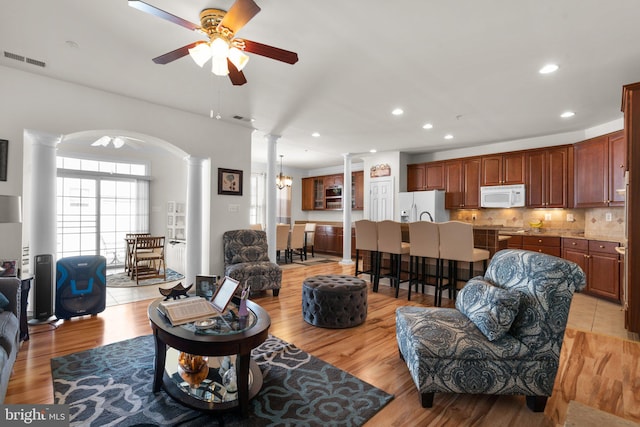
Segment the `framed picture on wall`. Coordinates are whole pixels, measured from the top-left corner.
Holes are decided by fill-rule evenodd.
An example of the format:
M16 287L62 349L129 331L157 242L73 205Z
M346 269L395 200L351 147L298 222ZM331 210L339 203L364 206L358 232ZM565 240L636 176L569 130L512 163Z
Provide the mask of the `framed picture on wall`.
M243 184L243 171L230 169L218 168L218 194L229 195L235 195L242 196Z
M8 140L4 140L0 139L0 181L7 181L8 149Z

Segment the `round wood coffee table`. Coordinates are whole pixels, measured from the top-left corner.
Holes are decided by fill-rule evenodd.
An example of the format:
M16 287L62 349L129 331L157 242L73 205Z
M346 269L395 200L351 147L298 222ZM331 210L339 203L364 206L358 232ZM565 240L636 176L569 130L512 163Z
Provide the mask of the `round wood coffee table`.
M229 321L221 321L224 327L198 331L192 324L172 326L168 319L157 310L162 298L151 303L147 311L155 341L155 358L153 392L159 392L161 387L175 400L194 409L209 411L222 411L238 408L243 416L247 416L249 400L257 394L262 386L262 374L258 366L251 358L251 350L267 340L270 323L270 316L262 307L250 301L246 302L250 314L244 323ZM210 357L208 373L205 377L196 379L199 384L188 384L189 376L177 370L177 360L172 357L178 353L168 347L178 351L201 356L234 356L237 381L237 396L233 399L227 399L219 394L220 376L215 362ZM168 350L173 360L167 360Z

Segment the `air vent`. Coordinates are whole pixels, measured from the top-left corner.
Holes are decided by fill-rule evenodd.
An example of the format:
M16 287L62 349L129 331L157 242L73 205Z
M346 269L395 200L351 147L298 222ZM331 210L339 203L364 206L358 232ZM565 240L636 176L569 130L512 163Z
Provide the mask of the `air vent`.
M26 62L30 64L38 66L43 68L46 66L45 62L38 60L30 58L26 58Z
M235 115L231 117L235 118L234 119L245 122L252 122L251 118L247 118L242 116L236 115Z
M4 52L4 56L7 58L16 60L21 62L25 62L29 64L38 66L43 68L46 67L46 63L43 61L38 60L26 57L13 53L5 51Z
M5 57L23 62L25 61L25 60L24 56L19 55L9 52L5 51L4 54Z

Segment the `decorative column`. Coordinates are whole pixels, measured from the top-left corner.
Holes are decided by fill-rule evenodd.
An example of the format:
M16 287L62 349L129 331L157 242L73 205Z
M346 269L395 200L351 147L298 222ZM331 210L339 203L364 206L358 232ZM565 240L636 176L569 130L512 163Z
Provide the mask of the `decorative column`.
M25 144L31 143L30 191L28 196L30 200L29 205L29 253L31 273L34 274L35 259L37 255L51 254L53 258L51 277L55 277L55 265L57 246L57 219L56 208L57 204L56 197L57 191L56 178L57 174L56 159L56 146L60 141L63 135L55 135L37 131L25 131Z
M194 283L197 274L209 274L210 210L210 160L190 156L185 158L187 165L186 225L186 269L185 280L187 284Z
M339 263L345 265L350 265L354 263L351 258L351 230L352 226L351 222L352 204L352 183L351 160L351 153L344 153L344 169L343 192L342 191L343 199L343 258Z
M266 199L266 228L269 258L271 262L276 262L276 186L277 164L277 141L281 136L268 134L265 138L268 144L267 153Z

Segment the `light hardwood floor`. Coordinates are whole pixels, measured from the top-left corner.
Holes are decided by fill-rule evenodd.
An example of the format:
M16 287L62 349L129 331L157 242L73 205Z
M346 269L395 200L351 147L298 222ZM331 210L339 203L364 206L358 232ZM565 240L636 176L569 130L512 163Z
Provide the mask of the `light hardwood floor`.
M554 390L544 413L533 413L527 409L522 396L487 396L436 394L433 409L422 409L416 388L405 365L398 356L395 334L395 308L405 305L430 306L434 300L431 295L414 295L409 303L403 291L397 300L388 286L381 284L379 293L370 292L367 322L357 327L338 330L313 327L303 321L301 313L301 282L306 277L318 274L353 274L354 267L332 264L283 270L283 287L278 298L269 293L252 298L271 313L271 333L332 364L394 395L394 399L368 422L368 426L530 426L553 426L564 423L568 402L574 400L640 423L640 342L633 341L573 328L567 330L561 356L561 363ZM53 403L50 369L50 358L150 333L146 311L149 299L109 307L95 318L87 316L57 323L56 327L48 325L31 326L31 339L22 345L9 387L5 403Z

